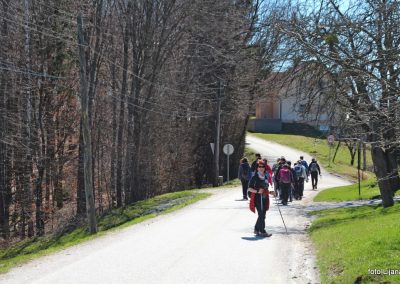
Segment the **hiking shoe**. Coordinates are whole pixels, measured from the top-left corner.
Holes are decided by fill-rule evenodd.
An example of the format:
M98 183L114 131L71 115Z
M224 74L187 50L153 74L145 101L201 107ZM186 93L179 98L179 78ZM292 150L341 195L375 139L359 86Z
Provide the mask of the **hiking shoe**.
M260 232L260 236L263 237L270 237L273 235L266 232L262 232L261 234Z

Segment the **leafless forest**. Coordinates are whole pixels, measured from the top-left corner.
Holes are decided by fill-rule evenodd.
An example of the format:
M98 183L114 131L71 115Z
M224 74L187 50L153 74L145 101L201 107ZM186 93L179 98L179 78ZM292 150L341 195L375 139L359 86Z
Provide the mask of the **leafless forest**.
M231 173L235 173L238 159L242 155L248 110L256 88L260 71L268 72L268 65L261 62L269 47L274 48L274 39L254 33L260 3L249 1L167 0L107 1L1 0L0 5L0 112L1 116L0 141L0 233L3 240L45 235L70 220L86 216L83 132L85 117L90 127L90 164L91 186L97 214L163 193L201 186L213 182L211 142L215 140L217 102L221 103L221 143L232 143L236 150L231 159ZM87 113L81 112L82 84L82 69L85 74ZM79 32L78 15L82 15L82 31ZM225 158L220 154L221 166Z

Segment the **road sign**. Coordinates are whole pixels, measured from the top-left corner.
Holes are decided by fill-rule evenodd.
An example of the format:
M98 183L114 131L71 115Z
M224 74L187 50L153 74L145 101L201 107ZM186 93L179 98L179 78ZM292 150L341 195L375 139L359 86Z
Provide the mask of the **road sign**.
M223 147L223 150L224 154L228 155L228 156L232 154L233 154L234 150L234 149L233 145L229 144L225 144Z
M334 136L333 135L329 135L327 138L327 140L329 144L333 144L335 140Z
M210 143L211 149L214 156L214 143Z
M223 151L227 156L227 181L229 181L229 156L234 152L234 148L233 145L229 144L225 144L223 147Z

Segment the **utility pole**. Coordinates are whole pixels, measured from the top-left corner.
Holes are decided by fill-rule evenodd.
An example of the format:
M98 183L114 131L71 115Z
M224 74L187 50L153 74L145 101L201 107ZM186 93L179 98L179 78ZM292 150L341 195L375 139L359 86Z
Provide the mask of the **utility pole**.
M217 100L216 125L215 138L213 164L214 173L213 186L215 187L219 185L218 183L219 175L219 165L220 145L220 123L221 103L221 82L219 79L218 83Z
M96 225L95 206L93 191L92 164L92 148L91 133L88 109L89 102L88 93L88 86L86 68L86 60L84 47L86 46L83 33L83 24L81 12L80 12L77 18L78 34L79 61L80 63L80 86L81 108L82 130L83 141L84 171L85 196L86 200L86 209L90 232L91 234L95 234L97 231Z

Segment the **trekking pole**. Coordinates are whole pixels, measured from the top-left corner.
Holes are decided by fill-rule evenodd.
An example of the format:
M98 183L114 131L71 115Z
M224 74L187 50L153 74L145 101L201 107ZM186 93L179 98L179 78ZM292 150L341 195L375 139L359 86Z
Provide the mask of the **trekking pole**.
M278 207L278 210L280 214L281 218L285 228L286 233L288 236L288 233L286 225L282 214L280 208L278 200L277 202L276 194L274 194L274 196L276 203Z

